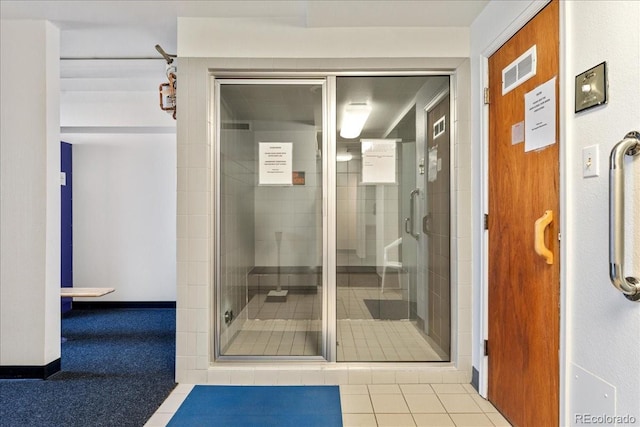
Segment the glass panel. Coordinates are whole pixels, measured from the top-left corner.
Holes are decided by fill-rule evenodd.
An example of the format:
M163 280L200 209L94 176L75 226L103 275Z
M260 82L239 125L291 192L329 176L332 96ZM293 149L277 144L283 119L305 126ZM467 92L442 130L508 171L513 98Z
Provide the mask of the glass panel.
M270 83L226 84L219 85L219 146L220 154L219 183L220 221L219 266L219 351L222 356L322 356L322 294L322 244L323 228L322 205L322 172L323 84Z
M426 107L435 103L437 97L448 89L450 79L446 76L408 76L404 77L338 77L336 82L337 164L336 218L337 224L337 361L391 362L406 361L449 361L450 300L449 267L449 178L448 103L445 123L446 135L440 135L435 142L429 136ZM365 117L363 130L359 134L351 128L347 117L351 111ZM429 164L425 147L435 156Z

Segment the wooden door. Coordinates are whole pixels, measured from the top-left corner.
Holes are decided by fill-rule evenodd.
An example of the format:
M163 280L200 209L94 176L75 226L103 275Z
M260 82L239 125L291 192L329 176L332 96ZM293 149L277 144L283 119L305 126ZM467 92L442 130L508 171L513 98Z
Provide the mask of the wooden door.
M488 214L489 238L489 263L488 398L514 426L553 426L559 423L559 243L558 239L559 197L559 133L556 125L556 143L541 150L525 152L524 143L512 144L512 126L525 120L525 94L558 75L559 39L559 2L555 0L548 5L489 59L489 210ZM502 70L533 46L537 49L537 75L502 96ZM545 244L554 254L553 264L549 265L534 250L534 222L548 210L553 211L554 219L545 234ZM556 101L558 97L558 82L556 78ZM556 106L556 121L558 125L558 110Z

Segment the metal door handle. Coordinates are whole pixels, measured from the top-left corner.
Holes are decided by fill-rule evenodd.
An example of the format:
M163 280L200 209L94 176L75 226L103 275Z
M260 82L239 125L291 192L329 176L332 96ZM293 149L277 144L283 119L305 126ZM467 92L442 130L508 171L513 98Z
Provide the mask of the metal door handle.
M412 234L411 232L410 225L411 227L410 221L411 223L411 219L412 218L408 217L404 219L404 224L405 232L408 234Z
M545 259L547 264L553 264L553 253L546 246L544 240L544 233L546 228L552 223L553 219L553 213L551 210L547 210L540 218L535 221L534 246L536 253Z
M410 192L410 217L405 219L405 231L412 236L417 239L419 237L419 233L414 233L415 225L414 227L415 222L414 218L415 212L415 196L419 194L419 189L415 189Z
M429 235L431 232L431 213L428 213L427 215L423 217L423 233Z
M635 156L640 155L640 132L632 131L627 134L624 139L616 144L613 148L610 155L609 186L609 272L611 283L631 301L640 301L640 279L633 277L625 277L623 267L624 257L624 155Z

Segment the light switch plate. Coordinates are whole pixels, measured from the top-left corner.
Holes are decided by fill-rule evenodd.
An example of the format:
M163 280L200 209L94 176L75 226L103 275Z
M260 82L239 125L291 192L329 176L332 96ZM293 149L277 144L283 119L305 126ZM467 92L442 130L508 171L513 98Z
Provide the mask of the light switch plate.
M595 177L599 176L599 150L597 145L592 145L583 149L582 154L582 164L583 176L584 178L591 177Z

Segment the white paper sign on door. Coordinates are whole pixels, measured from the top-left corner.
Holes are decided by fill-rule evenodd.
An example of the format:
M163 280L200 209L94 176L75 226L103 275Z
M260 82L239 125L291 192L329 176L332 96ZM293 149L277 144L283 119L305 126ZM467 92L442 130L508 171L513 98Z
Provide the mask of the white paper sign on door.
M292 143L288 142L259 142L259 185L292 185Z
M396 139L361 139L362 149L362 183L396 183Z
M544 83L525 95L525 152L537 150L556 143L556 76L550 80Z
M524 121L512 125L511 136L511 141L512 145L515 145L524 141L525 139L525 126Z

